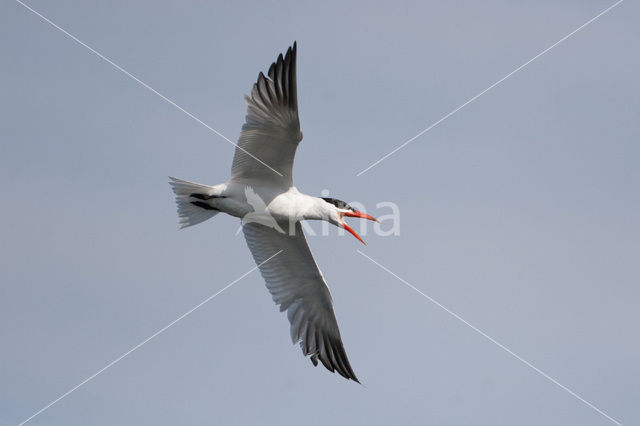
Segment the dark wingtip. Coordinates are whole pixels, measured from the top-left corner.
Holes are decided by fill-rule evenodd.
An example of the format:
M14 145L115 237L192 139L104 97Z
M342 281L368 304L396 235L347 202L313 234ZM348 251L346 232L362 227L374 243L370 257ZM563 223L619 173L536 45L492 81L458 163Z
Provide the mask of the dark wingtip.
M320 348L313 353L305 353L305 355L311 355L310 359L314 366L318 366L318 360L323 364L326 369L333 373L337 373L341 376L348 380L352 380L361 385L362 384L355 374L350 364L342 343L339 336L336 338L325 338L319 342L324 345L326 356L321 355ZM304 354L305 349L301 342Z
M360 381L353 372L352 370L346 375L341 374L342 376L348 380L351 380L361 385L363 384Z
M352 370L348 372L344 373L324 361L318 357L318 354L313 354L310 358L310 360L314 366L319 366L318 359L324 365L326 369L333 373L337 372L341 376L348 380L354 381L360 385L364 386L356 376Z

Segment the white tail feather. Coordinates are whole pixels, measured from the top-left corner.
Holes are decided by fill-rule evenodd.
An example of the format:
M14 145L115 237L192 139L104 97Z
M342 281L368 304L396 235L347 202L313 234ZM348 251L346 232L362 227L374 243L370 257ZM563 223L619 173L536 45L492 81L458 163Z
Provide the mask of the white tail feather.
M199 194L208 196L217 195L218 189L214 187L178 179L173 177L169 177L171 181L169 182L176 196L176 202L178 209L179 221L182 228L192 226L202 222L216 215L219 211L206 209L193 204L193 202L198 202L197 198L192 197L192 194Z

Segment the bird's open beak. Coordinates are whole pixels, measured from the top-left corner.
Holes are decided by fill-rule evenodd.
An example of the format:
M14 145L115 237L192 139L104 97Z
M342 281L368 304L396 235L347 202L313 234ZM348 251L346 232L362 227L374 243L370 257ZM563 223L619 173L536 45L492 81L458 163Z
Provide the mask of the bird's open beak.
M349 217L356 217L371 220L380 223L377 219L365 213L359 211L349 212L344 212L343 215ZM343 221L343 227L361 242L366 245L365 241L348 225Z

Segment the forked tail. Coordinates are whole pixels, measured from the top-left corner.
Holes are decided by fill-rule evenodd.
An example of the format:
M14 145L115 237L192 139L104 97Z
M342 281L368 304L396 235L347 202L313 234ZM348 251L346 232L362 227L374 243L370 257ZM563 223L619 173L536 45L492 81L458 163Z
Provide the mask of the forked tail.
M219 190L215 187L200 184L179 179L173 177L169 177L171 186L176 196L176 201L181 228L192 226L202 222L221 212L212 205L212 200L219 197Z

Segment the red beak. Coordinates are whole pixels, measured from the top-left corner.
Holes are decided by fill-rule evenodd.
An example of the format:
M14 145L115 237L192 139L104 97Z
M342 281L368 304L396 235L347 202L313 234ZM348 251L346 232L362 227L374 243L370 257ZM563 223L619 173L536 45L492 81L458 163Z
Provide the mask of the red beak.
M363 213L359 211L355 211L353 212L349 211L342 214L345 216L362 218L374 221L380 223L377 219L365 213Z
M343 213L344 216L351 217L355 217L362 218L374 221L380 223L378 220L368 214L357 211L353 212L349 211ZM343 227L361 242L366 245L365 241L348 225L343 221Z

